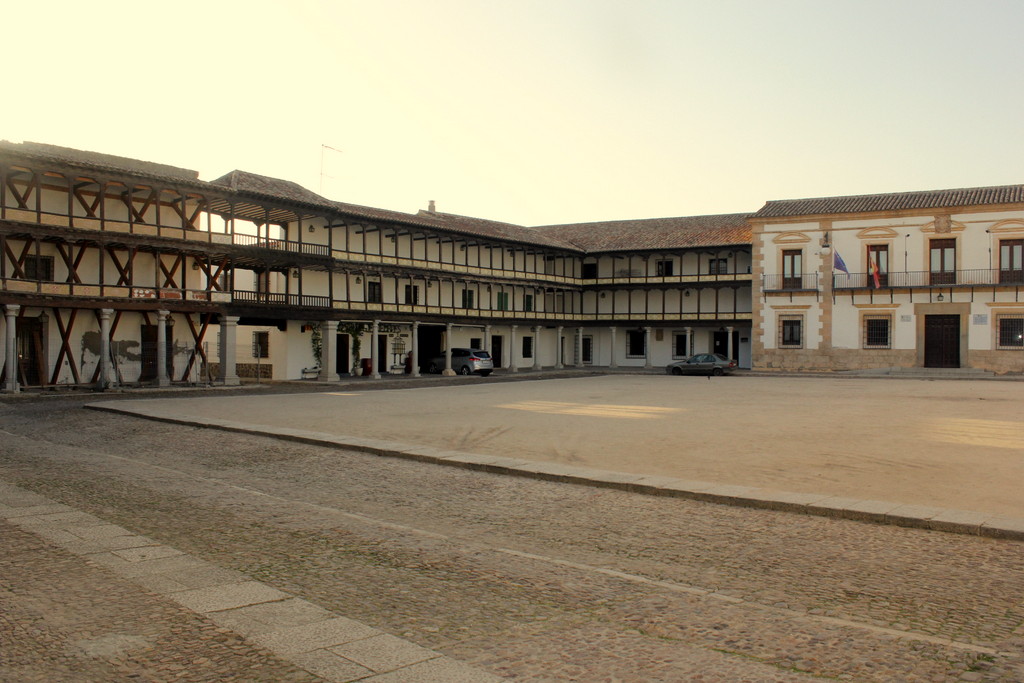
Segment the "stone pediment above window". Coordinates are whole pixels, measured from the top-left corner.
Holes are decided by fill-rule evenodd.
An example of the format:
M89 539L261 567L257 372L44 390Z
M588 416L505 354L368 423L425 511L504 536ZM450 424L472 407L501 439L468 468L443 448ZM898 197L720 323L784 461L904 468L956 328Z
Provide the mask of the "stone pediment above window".
M811 242L811 238L806 234L799 232L786 232L780 234L773 238L773 243L778 244L803 244Z
M888 239L895 238L901 235L891 228L877 227L863 229L857 233L857 237L862 240L867 240Z
M989 229L989 233L1019 233L1024 232L1024 220L1014 219L1010 219L997 222Z

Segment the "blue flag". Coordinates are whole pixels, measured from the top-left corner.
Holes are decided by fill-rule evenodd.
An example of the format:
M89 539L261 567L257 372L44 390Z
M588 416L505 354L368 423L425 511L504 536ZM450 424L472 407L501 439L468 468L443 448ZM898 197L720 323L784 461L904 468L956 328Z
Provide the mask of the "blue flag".
M839 270L849 275L849 271L845 263L837 251L833 251L834 256L833 263L833 267L835 270Z

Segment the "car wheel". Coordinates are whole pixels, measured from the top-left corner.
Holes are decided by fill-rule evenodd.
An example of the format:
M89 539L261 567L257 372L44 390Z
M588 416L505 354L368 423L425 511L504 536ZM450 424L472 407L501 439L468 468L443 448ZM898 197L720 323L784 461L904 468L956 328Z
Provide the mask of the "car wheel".
M471 371L468 365L463 365L460 369L460 374L466 376L471 374Z
M671 374L678 376L680 376L684 373L680 367L676 366L671 369Z
M723 369L718 367L715 367L712 372L712 374L716 376L720 376L723 375Z
M440 370L435 363L432 362L429 364L428 371L431 374L436 374L440 372Z

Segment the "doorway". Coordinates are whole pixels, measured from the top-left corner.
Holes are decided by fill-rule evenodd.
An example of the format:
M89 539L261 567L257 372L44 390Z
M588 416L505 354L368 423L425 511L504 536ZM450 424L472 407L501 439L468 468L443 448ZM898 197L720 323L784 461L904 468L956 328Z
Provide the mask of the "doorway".
M491 347L490 352L493 362L495 368L503 367L503 337L500 335L491 335Z
M157 379L157 359L158 325L141 325L141 368L139 382L153 381ZM173 328L167 324L165 328L166 360L166 369L168 378L173 378Z
M377 338L377 359L378 368L373 370L379 374L387 374L391 366L388 346L389 338L388 334L384 333L378 333Z
M442 338L445 329L444 327L421 324L418 329L417 335L418 347L418 361L420 372L424 373L429 366L432 359L442 355Z
M353 364L350 353L350 335L343 333L336 334L336 369L339 374L350 374Z
M46 382L46 376L45 355L43 343L43 325L38 319L19 317L16 322L17 351L18 365L18 381L23 386L40 386Z
M594 348L593 337L592 335L583 335L581 342L582 360L581 362L588 365L593 363L593 352Z
M713 346L712 351L738 363L739 349L739 331L732 331L732 353L730 358L728 352L728 337L730 333L727 331L713 331Z
M960 315L925 315L925 335L924 366L931 368L960 368Z

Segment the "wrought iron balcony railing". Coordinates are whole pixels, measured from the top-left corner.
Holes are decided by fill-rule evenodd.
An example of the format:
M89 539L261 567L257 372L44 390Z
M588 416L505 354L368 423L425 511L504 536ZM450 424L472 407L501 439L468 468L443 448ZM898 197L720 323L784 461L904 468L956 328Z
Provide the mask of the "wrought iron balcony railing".
M1024 285L1024 270L1014 269L969 269L952 271L916 271L879 273L877 288L915 288L959 286L994 286L1002 285L1017 286ZM867 289L876 288L874 277L868 273L834 273L833 278L833 289Z

